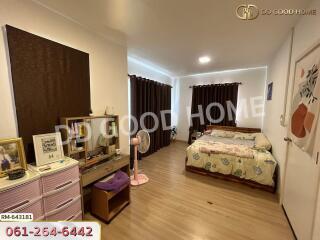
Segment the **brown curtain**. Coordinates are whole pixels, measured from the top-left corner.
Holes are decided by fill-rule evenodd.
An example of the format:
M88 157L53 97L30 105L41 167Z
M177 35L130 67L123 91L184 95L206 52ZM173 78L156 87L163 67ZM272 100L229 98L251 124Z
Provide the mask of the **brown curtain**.
M232 114L229 116L227 108L227 102L232 103L235 108L237 107L238 93L238 87L239 83L230 83L226 84L201 85L192 87L192 99L191 114L196 114L200 112L198 106L202 106L204 120L204 124L202 124L199 117L194 117L191 119L192 125L189 130L189 136L188 143L191 144L191 136L192 132L197 131L203 132L207 125L236 126L236 115L234 111L231 111ZM210 118L207 117L206 110L211 103L217 103L222 105L225 114L223 119L218 122L212 122L212 120L217 120L220 118L221 114L220 108L211 104L210 113Z
M171 86L167 85L154 81L133 75L129 75L130 79L131 93L131 115L138 120L138 130L142 129L140 122L141 116L145 113L150 112L154 114L159 121L159 127L155 131L149 132L151 141L150 147L147 153L142 156L147 156L155 152L161 148L170 144L170 129L166 130L165 127L166 126L170 126L171 122ZM154 118L151 116L147 116L144 121L145 127L148 129L152 129L155 124ZM162 124L160 112L163 110L169 110L169 113L164 115L165 116L165 126ZM134 131L131 137L133 137L136 133ZM131 120L131 125L133 123ZM133 131L133 124L132 129Z
M16 110L19 135L23 138L28 162L34 161L34 153L32 141L32 135L48 133L55 131L55 125L59 124L61 117L90 115L90 86L89 63L89 54L83 52L40 37L7 25L6 28L8 43L12 78Z

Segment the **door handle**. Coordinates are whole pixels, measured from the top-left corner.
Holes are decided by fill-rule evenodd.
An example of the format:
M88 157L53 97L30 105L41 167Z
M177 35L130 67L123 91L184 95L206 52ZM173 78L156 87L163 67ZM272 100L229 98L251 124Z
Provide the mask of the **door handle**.
M318 165L319 159L319 152L317 152L316 163L316 165Z
M288 137L286 137L285 136L284 141L288 142L292 142L292 139Z

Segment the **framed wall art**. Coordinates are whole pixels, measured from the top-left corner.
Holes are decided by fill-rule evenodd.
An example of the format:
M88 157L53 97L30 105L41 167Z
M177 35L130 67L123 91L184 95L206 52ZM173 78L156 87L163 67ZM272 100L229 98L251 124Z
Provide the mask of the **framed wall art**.
M320 43L317 43L297 60L295 64L295 70L293 92L293 96L291 110L290 128L293 142L300 148L311 156L313 153L315 142L315 137L320 107L320 83L319 78L320 56Z
M273 86L273 82L272 82L268 84L267 99L268 101L272 100Z
M36 159L36 165L39 166L45 165L54 162L62 160L64 158L63 145L62 147L61 133L57 132L57 133L44 134L38 135L34 135L33 137L34 147Z

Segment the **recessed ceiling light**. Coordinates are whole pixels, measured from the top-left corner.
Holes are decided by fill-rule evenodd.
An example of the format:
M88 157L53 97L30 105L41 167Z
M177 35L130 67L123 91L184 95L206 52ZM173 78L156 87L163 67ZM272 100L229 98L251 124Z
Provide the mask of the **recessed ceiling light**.
M210 62L211 60L212 59L208 56L201 56L203 57L199 57L199 63L201 64L205 64Z

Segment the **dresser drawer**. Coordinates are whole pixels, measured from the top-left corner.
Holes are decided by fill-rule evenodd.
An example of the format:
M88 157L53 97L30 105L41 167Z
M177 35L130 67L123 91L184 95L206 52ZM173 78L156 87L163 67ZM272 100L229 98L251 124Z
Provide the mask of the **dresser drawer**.
M123 159L115 160L114 159L113 164L115 169L119 169L130 164L129 158L121 158Z
M72 220L77 221L82 221L83 220L82 217L82 212L79 212L79 214L78 212L74 218L72 218Z
M76 181L71 185L67 185L66 187L56 190L58 192L51 192L51 194L43 197L44 207L45 212L47 213L57 209L62 208L66 205L71 202L80 195L80 190L79 179Z
M20 209L24 207L22 206L28 206L32 200L36 199L41 196L41 191L40 182L41 181L37 180L36 181L30 182L11 189L0 193L0 212L14 212L15 210L16 209Z
M58 211L55 211L46 215L46 220L49 221L68 221L74 219L81 210L81 196L79 196L77 200L76 200L70 204L66 205L65 207Z
M47 193L49 192L58 190L72 184L75 180L79 179L79 169L77 165L73 167L66 170L55 173L51 175L45 176L42 178L43 192L43 193Z
M88 171L82 174L81 180L82 182L82 186L86 186L107 175L113 172L114 168L114 165L111 160L110 162L107 162L94 167Z
M42 219L44 214L43 210L43 207L42 200L40 197L38 200L28 206L17 211L15 212L20 213L33 213L33 219L36 220L41 220L41 217Z

